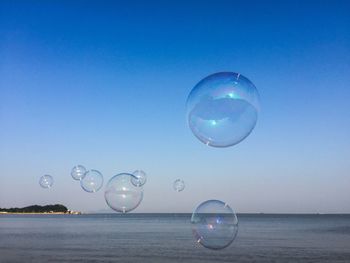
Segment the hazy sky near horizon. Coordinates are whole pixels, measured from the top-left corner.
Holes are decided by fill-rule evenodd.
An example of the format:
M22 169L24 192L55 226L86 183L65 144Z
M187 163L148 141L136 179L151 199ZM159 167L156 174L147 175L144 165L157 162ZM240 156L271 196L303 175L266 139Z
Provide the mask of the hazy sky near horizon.
M144 200L136 212L191 212L199 203L208 199L220 199L227 202L238 212L324 212L350 212L350 88L350 1L200 1L146 2L125 1L11 1L0 1L0 207L24 206L34 204L62 203L72 209L86 211L109 211L103 196L103 190L95 194L85 193L70 175L71 168L77 163L104 173L105 182L115 174L141 169L148 173L148 181L144 189ZM236 71L249 78L258 88L261 98L261 110L256 128L248 138L236 146L223 149L207 147L195 138L186 124L185 105L187 95L196 83L208 75L220 71ZM48 191L39 187L38 180L44 174L51 174L55 180L54 187ZM180 193L173 192L172 182L180 177L186 182L186 189Z

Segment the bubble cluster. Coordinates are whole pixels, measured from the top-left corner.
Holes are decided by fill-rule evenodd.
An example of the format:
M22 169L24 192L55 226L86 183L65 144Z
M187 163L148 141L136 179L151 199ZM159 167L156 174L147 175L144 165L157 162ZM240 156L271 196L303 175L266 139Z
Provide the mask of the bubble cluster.
M80 182L82 189L86 191L86 192L93 193L97 192L102 187L103 183L103 174L98 171L93 169L86 172L85 175Z
M174 181L173 186L174 190L178 192L180 192L184 190L185 188L185 184L183 180L182 179L178 179Z
M234 240L238 232L238 220L236 215L229 205L221 201L217 200L209 200L199 205L193 213L191 220L193 233L195 238L197 242L207 248L216 250L225 248L231 244Z
M237 144L246 138L252 131L257 123L259 108L259 95L257 89L250 80L238 73L228 72L219 72L211 75L203 79L191 90L186 103L188 125L195 136L206 145L216 147L229 147ZM228 247L236 238L238 231L238 220L236 215L229 205L219 200L209 200L202 203L196 208L191 217L192 231L196 241L206 248L217 250ZM112 177L107 183L104 194L105 200L108 206L115 211L123 213L129 212L137 208L143 200L143 187L147 180L147 174L142 170L136 170L132 173L120 173ZM90 193L98 192L102 187L104 180L103 175L95 169L87 170L83 165L75 165L70 172L73 179L79 181L83 190ZM40 178L40 186L44 188L51 188L53 184L53 178L49 175L45 175ZM173 183L173 188L177 193L185 190L185 182L181 179L176 179Z
M236 144L242 141L251 133L257 122L259 105L259 97L257 89L250 80L238 73L226 72L222 72L213 74L203 79L193 88L188 97L186 106L187 108L187 118L189 126L194 135L203 143L215 147L228 147Z
M138 180L133 174L125 173L121 173L112 177L109 181L106 186L105 193L105 200L109 207L118 212L125 213L129 212L133 210L138 207L141 202L143 198L143 186L138 186L133 183L133 180Z
M132 183L137 186L142 186L146 183L147 179L147 177L146 173L142 170L137 170L132 173L133 174L135 178L132 178Z
M87 170L84 166L80 165L77 165L73 167L71 171L71 175L74 180L82 180L82 178L86 175L84 174L88 171Z
M54 182L53 177L50 175L44 175L40 177L39 182L39 183L42 188L47 188L45 189L51 188Z

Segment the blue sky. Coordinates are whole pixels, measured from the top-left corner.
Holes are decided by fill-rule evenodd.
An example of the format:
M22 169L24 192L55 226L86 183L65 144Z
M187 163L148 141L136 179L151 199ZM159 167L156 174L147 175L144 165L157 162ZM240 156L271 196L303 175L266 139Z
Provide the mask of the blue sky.
M128 3L112 1L0 1L0 207L23 206L33 204L62 203L73 209L85 211L107 210L102 191L95 194L84 193L70 175L70 169L76 164L82 164L91 169L98 169L103 173L106 181L117 173L143 169L148 173L148 182L144 189L145 197L137 212L191 212L199 203L208 199L223 199L239 212L350 212L350 162L350 103L350 18L348 14L350 4L346 1L224 1L176 1L165 3L153 1ZM261 110L256 128L248 138L236 146L224 149L207 147L195 138L186 124L185 105L187 95L196 83L208 75L220 71L237 71L249 78L258 88L261 98ZM55 178L55 186L49 191L40 188L38 182L39 176L49 173ZM186 183L185 191L176 194L172 189L172 181L181 177Z

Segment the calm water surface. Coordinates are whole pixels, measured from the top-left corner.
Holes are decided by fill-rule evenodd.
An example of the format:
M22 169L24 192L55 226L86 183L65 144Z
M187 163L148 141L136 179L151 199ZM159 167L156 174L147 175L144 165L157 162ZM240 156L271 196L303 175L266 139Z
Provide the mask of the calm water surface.
M143 262L161 263L180 262L196 263L203 262L350 262L350 215L239 215L239 233L233 245L221 251L214 251L206 249L197 244L192 236L190 220L191 214L129 214L125 215L111 214L96 214L94 215L0 215L0 262Z

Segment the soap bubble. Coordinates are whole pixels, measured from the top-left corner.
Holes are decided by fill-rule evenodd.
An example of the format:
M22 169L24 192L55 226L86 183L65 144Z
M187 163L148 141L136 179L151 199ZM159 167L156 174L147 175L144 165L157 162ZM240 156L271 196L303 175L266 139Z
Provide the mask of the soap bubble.
M137 186L141 186L145 184L147 179L146 173L142 170L137 170L132 173L135 176L131 179L133 184Z
M93 169L86 172L84 177L83 178L80 182L82 188L87 192L92 193L96 192L102 187L103 183L103 175L98 171Z
M241 74L228 72L221 72L209 76L200 81L192 90L189 95L187 101L187 118L189 126L193 133L199 140L208 145L215 147L228 147L237 144L243 140L251 133L257 122L259 105L259 95L257 90L253 83Z
M131 182L138 179L134 175L127 173L121 173L112 177L107 184L105 192L105 200L109 207L118 212L125 213L135 209L141 202L143 198L143 186L137 186Z
M236 215L232 209L225 203L221 201L217 200L209 200L199 205L193 213L191 220L193 233L196 241L202 245L207 248L216 250L225 248L231 244L236 237L238 230L238 220Z
M178 192L180 192L184 190L185 186L185 184L183 180L179 179L178 179L174 181L173 186L174 190Z
M71 175L74 180L82 180L82 179L85 175L85 174L87 171L85 167L81 165L77 165L72 168Z
M39 182L40 186L43 188L51 188L52 186L54 181L52 176L48 175L44 175L40 177Z

